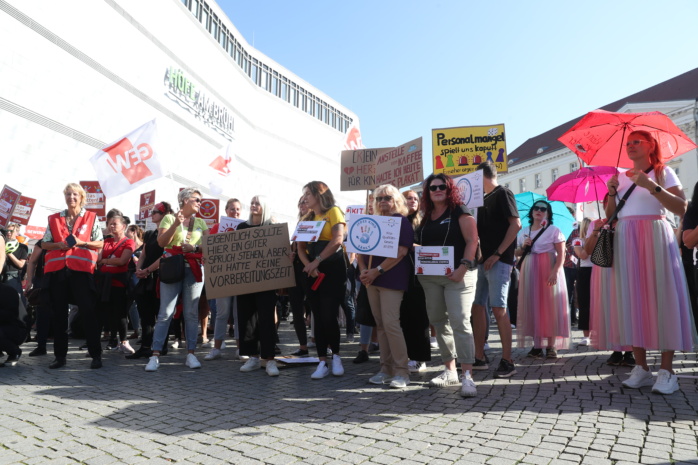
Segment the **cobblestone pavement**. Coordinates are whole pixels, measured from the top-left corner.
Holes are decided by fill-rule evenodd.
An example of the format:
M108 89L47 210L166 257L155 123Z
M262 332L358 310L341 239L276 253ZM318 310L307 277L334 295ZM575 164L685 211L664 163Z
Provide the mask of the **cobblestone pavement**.
M440 389L426 387L426 381L441 371L436 352L427 372L412 376L412 383L404 392L368 384L367 379L379 370L377 354L367 364L352 364L359 344L342 344L346 375L311 381L314 365L285 367L278 378L267 377L266 372L240 373L241 362L232 360L232 350L226 349L223 360L203 362L204 348L198 352L204 368L192 371L184 366L184 350L172 350L156 373L145 373L143 360L130 361L115 353L104 354L104 369L89 370L89 361L77 348L82 341L72 340L67 366L57 371L46 368L53 356L26 357L35 344L26 344L19 366L0 368L0 464L138 463L265 464L427 464L476 463L507 464L525 463L644 464L698 463L698 384L695 378L680 378L681 391L666 397L652 393L649 387L631 391L620 384L630 369L605 365L608 354L575 345L554 361L525 359L526 348L514 351L519 373L509 380L494 380L492 374L500 356L496 330L491 334L490 370L475 372L478 397L467 399L458 396L459 385ZM695 353L677 355L676 369L683 375L698 376ZM295 351L293 329L284 321L281 333L284 353Z

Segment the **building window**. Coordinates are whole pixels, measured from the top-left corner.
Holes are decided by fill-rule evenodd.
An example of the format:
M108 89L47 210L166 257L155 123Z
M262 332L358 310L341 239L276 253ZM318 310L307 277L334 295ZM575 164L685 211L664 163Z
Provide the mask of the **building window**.
M559 168L553 168L551 171L552 182L555 182L558 177L559 170L557 169Z
M525 178L521 178L520 180L519 178L519 189L520 193L526 192L526 187Z
M573 162L571 163L570 164L570 174L578 169L578 162Z
M542 183L541 174L539 173L537 174L535 174L535 188L540 188L542 187Z

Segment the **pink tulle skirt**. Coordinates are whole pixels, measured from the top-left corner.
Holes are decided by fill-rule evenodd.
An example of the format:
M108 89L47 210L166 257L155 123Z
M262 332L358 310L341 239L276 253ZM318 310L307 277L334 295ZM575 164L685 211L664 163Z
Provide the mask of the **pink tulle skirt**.
M557 283L553 286L549 286L547 281L554 265L556 256L553 252L540 254L528 254L523 263L519 282L517 328L516 332L518 347L533 346L537 348L555 347L557 349L568 349L570 341L570 325L568 297L564 272L562 267L557 274Z
M590 327L591 345L600 350L631 351L633 346L620 346L612 343L610 337L609 325L608 321L611 302L611 292L613 273L613 268L600 267L593 264L590 285Z

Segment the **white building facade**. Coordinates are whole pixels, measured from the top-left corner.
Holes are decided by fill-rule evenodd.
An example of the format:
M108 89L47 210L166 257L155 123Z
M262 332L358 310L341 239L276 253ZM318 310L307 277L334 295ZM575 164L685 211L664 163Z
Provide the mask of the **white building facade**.
M249 45L214 0L81 0L58 2L51 0L0 0L0 139L4 143L1 184L6 184L38 202L29 224L45 227L47 215L64 207L62 191L66 183L97 179L89 158L100 149L148 121L156 119L161 147L161 159L168 176L107 201L107 208L118 208L130 215L137 211L139 194L155 189L157 201L175 202L179 187L194 186L202 190L205 197L219 197L223 208L226 198L239 197L245 207L253 195L266 194L276 219L294 224L302 186L312 180L326 181L342 205L361 202L361 194L339 192L340 155L350 124L358 125L357 115ZM222 179L207 165L225 152L232 154L231 175ZM223 190L217 196L208 189L212 180Z

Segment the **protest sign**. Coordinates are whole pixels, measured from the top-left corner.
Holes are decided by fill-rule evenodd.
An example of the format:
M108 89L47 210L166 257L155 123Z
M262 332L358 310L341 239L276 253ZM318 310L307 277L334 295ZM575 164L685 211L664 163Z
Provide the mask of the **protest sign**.
M352 215L350 221L348 221L348 232L346 244L347 251L362 254L384 257L396 258L398 253L401 219L400 217L386 216L360 215Z
M415 249L415 274L420 275L432 275L443 276L451 273L454 269L454 248L451 246L417 246Z
M215 224L218 223L219 215L219 199L202 199L199 210L196 214L196 216L203 219L206 223L209 229Z
M506 148L506 142L504 124L494 124L496 125L460 127L439 129L432 129L432 136L434 173L444 173L452 176L456 176L473 172L481 162L489 160L495 164L499 173L507 172L508 168Z
M473 209L484 205L483 170L478 170L472 173L455 178L454 182L459 190L462 202L469 208Z
M46 231L46 226L37 226L27 225L25 229L24 235L28 238L38 240L42 239Z
M6 185L5 184L0 194L0 226L3 227L7 226L12 213L16 205L19 201L21 194L20 192Z
M203 240L203 248L205 272L204 276L207 299L245 294L296 286L292 262L288 255L290 250L287 224L283 223L215 234L205 236Z
M27 226L35 204L36 203L36 199L29 198L21 195L18 202L15 206L10 219L10 223L17 223Z
M99 181L81 181L78 183L82 186L86 193L86 203L85 207L87 210L92 211L97 215L99 221L106 221L106 196L101 187Z
M386 184L391 184L398 188L401 188L423 181L422 156L422 137L392 149L382 149L379 153L376 159L375 176L375 187Z
M300 221L298 224L290 241L305 242L316 242L319 238L326 221Z
M345 220L348 224L352 215L360 215L364 214L365 206L363 205L350 205L346 207L345 212Z
M388 148L351 150L341 151L340 191L347 191L371 189L375 188L375 161L380 151L391 150Z
M151 216L151 212L155 205L155 190L154 190L141 194L139 208L140 206L140 220L145 220Z
M246 220L224 216L220 220L218 232L219 233L227 232L237 230L237 227Z

